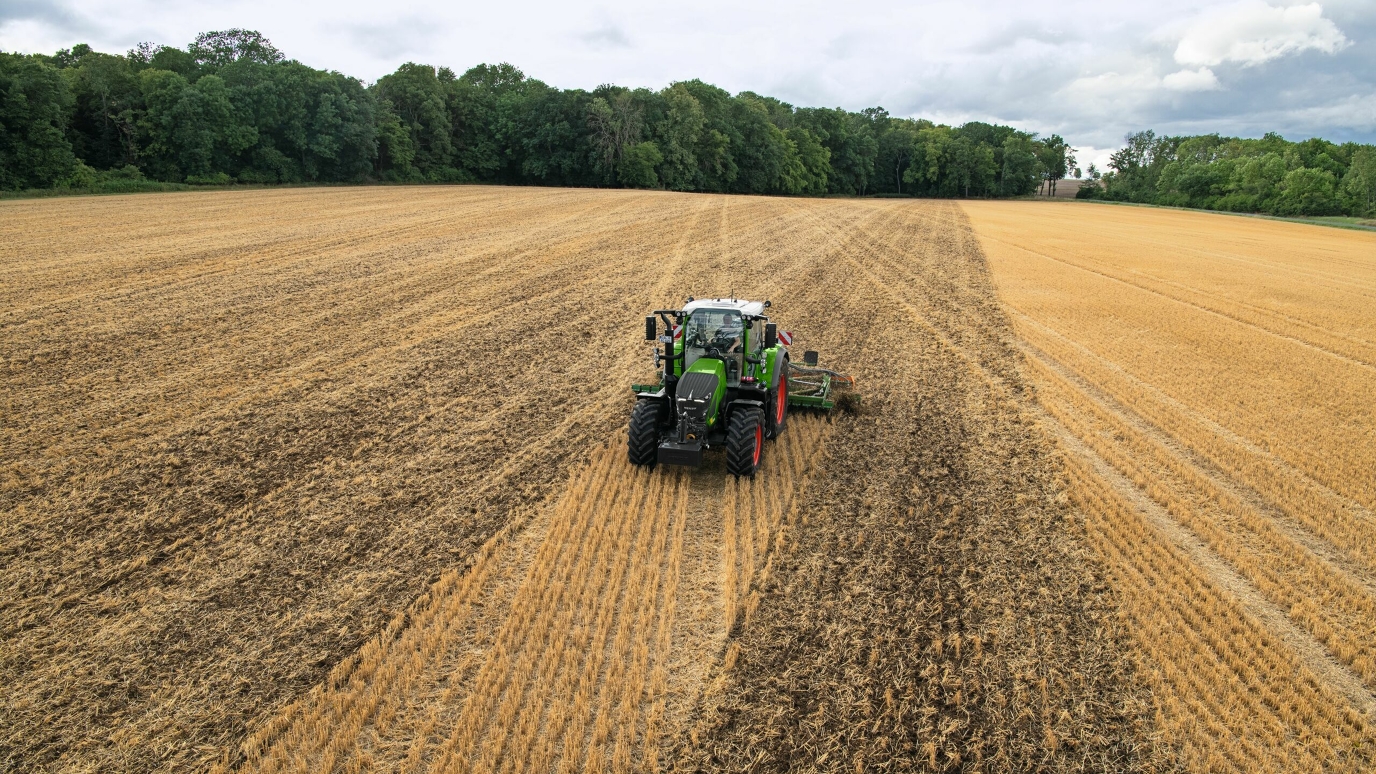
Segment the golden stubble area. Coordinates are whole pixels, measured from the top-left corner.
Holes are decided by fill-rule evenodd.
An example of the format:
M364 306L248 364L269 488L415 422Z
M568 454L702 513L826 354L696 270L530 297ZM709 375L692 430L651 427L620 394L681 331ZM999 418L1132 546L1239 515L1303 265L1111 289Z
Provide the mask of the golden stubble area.
M959 207L943 202L806 200L614 191L457 187L391 187L149 195L0 203L0 511L0 760L23 770L577 771L854 769L1145 769L1169 759L1154 741L1151 698L1116 613L1121 605L1058 478L1062 466L1038 420L977 241ZM753 482L728 480L718 459L695 471L633 471L623 458L630 383L651 375L639 321L646 310L728 291L774 301L773 317L831 364L860 377L862 411L828 420L799 413Z
M1112 574L1141 666L1153 685L1161 730L1189 768L1202 771L1371 770L1376 703L1376 432L1376 235L1264 220L1092 204L964 203L1016 330L1046 418L1066 448L1072 497L1085 514L1089 537Z

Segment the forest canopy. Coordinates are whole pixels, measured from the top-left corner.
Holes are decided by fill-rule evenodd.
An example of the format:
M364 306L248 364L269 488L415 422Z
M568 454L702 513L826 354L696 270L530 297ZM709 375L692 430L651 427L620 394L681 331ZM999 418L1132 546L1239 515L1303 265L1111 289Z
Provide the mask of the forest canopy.
M1058 180L1079 175L1073 150L1063 139L977 121L953 127L922 119L894 117L879 107L853 112L837 108L799 107L749 91L733 94L699 80L679 81L659 90L604 85L592 90L554 88L507 64L479 65L459 75L447 68L408 62L371 85L337 72L318 70L291 59L256 31L235 29L200 34L186 49L144 43L122 55L101 53L84 44L49 55L0 54L0 190L45 189L137 190L155 184L390 182L466 182L566 186L604 186L755 194L1004 197L1054 190ZM1154 138L1083 195L1225 208L1270 207L1275 201L1298 213L1370 211L1372 192L1350 179L1370 180L1371 147L1323 145L1292 153L1267 139L1278 149L1259 172L1239 172L1235 156L1202 138ZM1229 179L1250 174L1246 181L1277 179L1275 196L1248 182L1238 190L1253 198L1230 197Z
M1195 136L1158 136L1151 130L1128 135L1125 146L1111 157L1111 170L1101 176L1091 165L1090 176L1097 184L1087 184L1076 194L1080 197L1285 216L1376 215L1376 146L1352 143L1336 144L1317 137L1294 143L1270 132L1259 139L1223 137L1216 134Z
M975 123L956 127L890 116L880 107L857 112L825 108L802 108L748 91L735 95L698 80L678 82L657 91L606 85L590 90L553 88L508 64L480 65L458 75L448 68L408 62L371 85L340 73L317 70L288 58L258 32L238 29L204 33L184 49L144 44L120 56L79 45L50 55L0 55L0 189L134 187L141 183L465 182L620 187L763 194L904 194L934 196L1017 196L1070 173L1074 158L1060 137L1043 138L1005 126Z

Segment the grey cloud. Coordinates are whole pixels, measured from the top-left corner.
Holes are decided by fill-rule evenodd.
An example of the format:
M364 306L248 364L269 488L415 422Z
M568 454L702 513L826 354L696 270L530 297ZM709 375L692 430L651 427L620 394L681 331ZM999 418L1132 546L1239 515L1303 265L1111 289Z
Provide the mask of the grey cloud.
M1212 68L1218 86L1194 91L1181 88L1183 77L1167 78L1183 69L1174 59L1175 40L1146 34L1140 29L1111 30L1060 55L1038 56L1038 49L1017 46L1023 39L1057 40L1044 29L1030 34L1011 28L991 35L970 48L981 56L946 62L924 62L908 74L912 85L894 89L882 98L894 114L949 120L993 120L1045 133L1058 132L1073 143L1100 148L1117 146L1128 131L1150 128L1167 133L1220 133L1253 137L1272 130L1294 138L1319 135L1337 141L1376 142L1376 14L1369 5L1335 8L1331 16L1351 44L1333 54L1311 49L1258 63L1226 62ZM1077 43L1074 35L1058 38L1068 45ZM1086 88L1095 82L1102 91Z
M422 55L423 51L418 50L418 44L426 46L436 40L440 33L440 29L419 18L411 17L381 24L365 24L329 25L325 27L329 32L347 38L371 57L387 60L397 60L414 59ZM436 62L437 66L447 62Z
M578 36L583 42L592 47L600 49L621 48L630 48L632 44L630 40L619 27L611 23L607 23L593 30L583 33Z
M1038 43L1048 46L1063 46L1071 42L1080 41L1079 37L1063 31L1041 27L1022 27L1015 25L1007 25L984 38L966 49L969 53L984 56L991 55L1013 47L1022 42L1027 41Z
M864 52L866 37L863 33L847 32L832 38L823 48L823 54L834 59L847 59Z
M40 22L68 34L89 34L97 28L89 19L69 8L67 4L53 0L0 0L0 26L13 21L33 21Z

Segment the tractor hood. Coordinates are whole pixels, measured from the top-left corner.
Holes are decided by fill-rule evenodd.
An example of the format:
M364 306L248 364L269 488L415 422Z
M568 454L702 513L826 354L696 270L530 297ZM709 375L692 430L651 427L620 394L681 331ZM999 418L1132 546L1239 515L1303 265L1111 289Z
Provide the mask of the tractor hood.
M721 400L725 391L725 365L721 360L703 357L694 362L680 379L676 391L676 411L680 416L702 425L704 429L715 422Z

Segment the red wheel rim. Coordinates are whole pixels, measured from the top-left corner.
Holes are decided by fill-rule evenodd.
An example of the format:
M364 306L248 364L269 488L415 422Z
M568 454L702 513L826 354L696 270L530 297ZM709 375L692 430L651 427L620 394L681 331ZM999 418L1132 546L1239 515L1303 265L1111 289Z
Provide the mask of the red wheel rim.
M755 444L753 458L753 464L757 466L760 460L762 445L762 428L757 424L755 431Z
M776 398L777 403L776 408L776 426L783 422L787 397L787 378L781 378L778 388Z

